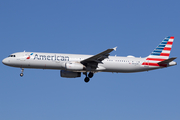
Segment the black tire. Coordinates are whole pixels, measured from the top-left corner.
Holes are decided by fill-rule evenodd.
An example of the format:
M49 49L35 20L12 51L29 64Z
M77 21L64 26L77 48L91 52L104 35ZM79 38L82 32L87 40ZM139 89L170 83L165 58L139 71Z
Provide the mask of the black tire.
M89 79L90 78L92 78L94 74L91 72L88 74Z
M23 75L23 73L20 73L21 78Z
M86 76L84 80L87 84L88 83L90 79L87 77Z

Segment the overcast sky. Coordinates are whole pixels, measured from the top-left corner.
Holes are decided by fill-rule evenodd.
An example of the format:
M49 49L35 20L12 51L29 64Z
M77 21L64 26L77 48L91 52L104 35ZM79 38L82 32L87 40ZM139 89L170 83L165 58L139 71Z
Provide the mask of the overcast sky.
M6 57L11 53L24 51L35 52L70 53L77 54L89 54L93 55L101 52L109 48L118 47L117 51L113 51L110 55L125 56L132 55L136 57L147 57L166 36L174 36L175 38L170 57L179 57L180 33L180 2L177 0L123 0L84 0L33 0L29 1L21 0L0 0L0 42L1 60ZM135 73L96 73L89 83L84 83L84 74L81 78L69 79L60 77L60 70L25 69L23 77L20 77L21 68L14 68L6 66L0 63L0 119L3 120L92 120L161 120L180 120L180 84L179 65L167 68L147 72ZM179 58L174 61L180 62Z

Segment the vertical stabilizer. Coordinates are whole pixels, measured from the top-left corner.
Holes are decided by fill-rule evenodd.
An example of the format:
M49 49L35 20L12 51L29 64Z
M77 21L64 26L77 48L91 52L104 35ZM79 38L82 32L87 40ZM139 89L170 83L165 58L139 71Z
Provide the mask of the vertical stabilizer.
M151 66L156 66L167 67L167 64L164 62L162 61L165 61L169 59L169 57L171 50L174 39L174 37L172 36L168 36L170 37L166 37L159 45L160 46L155 47L157 48L155 49L154 50L147 58L146 56L146 61L142 63L142 65Z
M169 57L171 50L174 39L174 37L172 36L168 36L170 37L167 37L159 44L160 45L155 48L157 49L153 49L155 50L148 56L146 60L161 61L163 61L169 58Z

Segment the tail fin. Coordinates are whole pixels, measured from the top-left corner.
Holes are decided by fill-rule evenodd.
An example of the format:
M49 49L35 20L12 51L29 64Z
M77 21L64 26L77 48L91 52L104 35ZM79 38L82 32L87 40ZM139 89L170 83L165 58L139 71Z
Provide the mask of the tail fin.
M146 60L157 61L158 62L159 61L163 61L168 59L169 57L172 46L174 39L174 37L172 36L168 36L170 37L167 37L159 44L160 45L155 48L157 49L153 49L155 50L148 56Z

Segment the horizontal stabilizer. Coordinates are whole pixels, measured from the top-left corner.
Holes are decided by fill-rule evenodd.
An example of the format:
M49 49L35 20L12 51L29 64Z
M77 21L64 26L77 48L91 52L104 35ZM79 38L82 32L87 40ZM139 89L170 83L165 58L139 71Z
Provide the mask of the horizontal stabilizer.
M171 58L170 58L166 60L160 62L157 64L165 64L169 63L177 58L178 57L173 57Z

